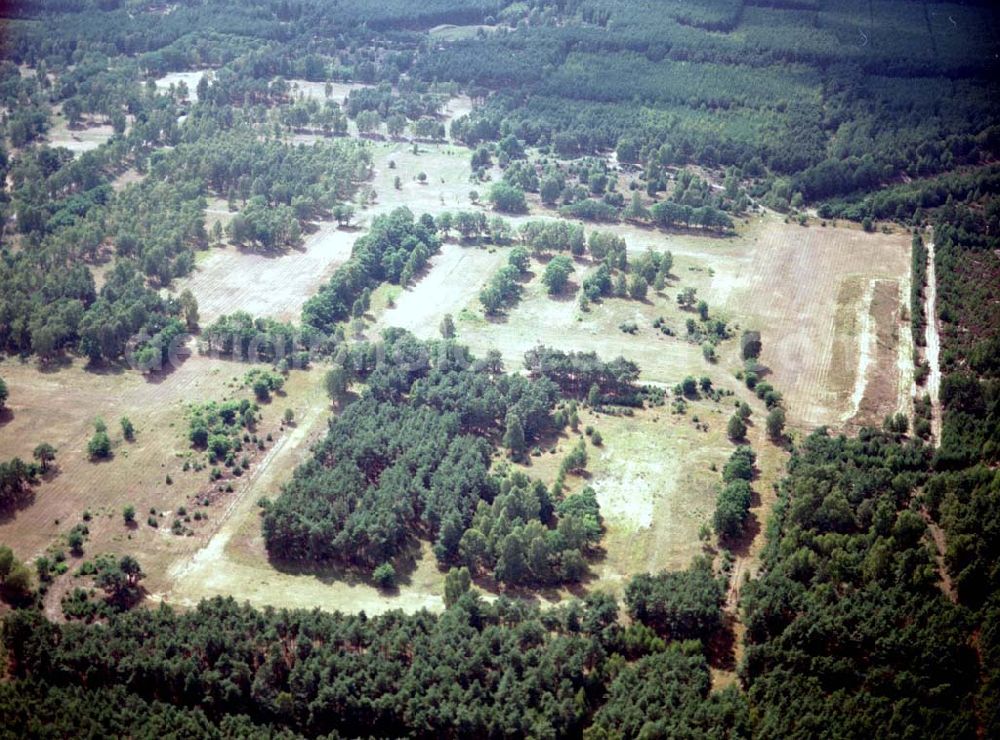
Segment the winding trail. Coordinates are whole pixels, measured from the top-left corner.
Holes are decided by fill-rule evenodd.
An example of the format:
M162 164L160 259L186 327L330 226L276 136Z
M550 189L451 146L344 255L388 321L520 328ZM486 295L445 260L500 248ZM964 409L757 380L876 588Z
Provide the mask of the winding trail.
M935 257L935 246L933 242L927 242L928 261L927 270L927 283L925 291L926 340L925 356L930 368L927 383L927 390L931 398L932 410L931 426L935 447L940 447L942 423L942 415L940 401L941 374L940 369L940 337L937 316L937 291Z

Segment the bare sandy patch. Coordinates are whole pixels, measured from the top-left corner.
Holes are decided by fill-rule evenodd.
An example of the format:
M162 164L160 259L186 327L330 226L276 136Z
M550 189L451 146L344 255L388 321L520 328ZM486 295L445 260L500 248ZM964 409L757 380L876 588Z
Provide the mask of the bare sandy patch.
M900 317L900 287L895 281L880 280L870 283L865 295L868 312L862 319L862 331L868 335L862 338L852 403L853 412L847 418L852 427L880 425L886 416L898 412L909 414L912 401L910 391L913 382L911 354L904 351L911 345L908 337L901 336L908 329Z
M193 103L198 101L197 87L202 78L207 74L211 75L211 70L207 69L198 70L174 72L169 73L162 77L155 80L157 90L166 92L172 85L176 87L180 82L184 82L188 90L188 97Z
M379 323L379 327L392 326L407 329L420 338L428 339L439 336L439 325L445 314L456 315L476 297L489 278L506 259L506 251L447 243L442 246L440 253L432 257L425 275L409 288L399 292L394 301L395 305L386 310Z
M352 245L359 234L353 231L338 229L334 223L322 222L314 233L307 236L302 247L271 255L229 247L213 249L197 266L193 275L177 282L177 290L190 289L197 299L202 323L206 326L220 316L239 310L284 321L298 321L303 304L329 277L336 268L350 257Z
M111 138L114 134L111 124L95 123L74 128L70 128L64 118L60 116L55 124L46 135L50 146L55 147L64 147L72 152L77 156L85 152L95 150Z

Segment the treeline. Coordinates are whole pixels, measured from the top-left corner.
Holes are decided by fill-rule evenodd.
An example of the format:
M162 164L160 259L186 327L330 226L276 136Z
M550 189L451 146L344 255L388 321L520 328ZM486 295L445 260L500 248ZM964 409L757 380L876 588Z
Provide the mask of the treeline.
M268 318L255 318L246 312L239 311L222 316L205 329L200 338L205 353L227 356L243 361L307 365L310 352L331 352L336 337L331 338L308 326L298 326Z
M943 419L940 444L933 461L935 472L924 486L921 502L929 518L939 525L944 534L943 561L950 577L951 593L965 613L962 628L970 643L976 645L980 672L972 684L976 693L969 703L975 713L967 722L973 722L976 735L993 735L1000 732L1000 672L996 658L1000 655L1000 636L996 628L1000 615L1000 581L995 564L1000 554L1000 510L996 505L1000 481L995 465L1000 456L1000 323L995 309L998 295L1000 200L995 186L981 190L969 205L946 204L935 214L934 233L942 371L940 398Z
M1000 186L1000 167L993 165L887 187L869 195L854 199L832 200L822 204L818 210L819 215L824 218L842 217L861 222L866 217L921 223L932 217L933 212L946 204L974 203L987 193L995 193Z
M939 468L963 468L980 462L994 462L1000 458L1000 405L1000 362L998 358L1000 327L995 309L999 295L1000 258L995 251L1000 245L996 226L1000 221L1000 199L992 194L981 207L947 206L941 210L934 227L936 270L938 278L938 316L942 342L941 361L943 377L940 392L943 414L942 439L936 462Z
M442 615L390 613L374 618L310 611L256 610L219 597L182 614L165 607L111 616L107 625L51 624L36 612L20 611L6 618L2 632L12 676L0 686L0 706L9 734L26 735L49 732L187 732L200 736L280 737L433 736L445 735L578 737L590 726L592 734L635 736L644 728L670 736L749 736L748 705L737 690L711 691L710 669L700 645L636 624L626 627L618 619L618 604L609 596L597 594L545 611L502 597L490 605L472 593L460 593L456 603ZM674 584L679 621L686 621L685 597L693 602L710 581L700 570ZM717 590L705 603L717 603Z
M911 329L914 343L918 348L926 345L926 310L924 305L927 282L927 271L928 251L920 234L914 234L911 243L911 290L910 301Z

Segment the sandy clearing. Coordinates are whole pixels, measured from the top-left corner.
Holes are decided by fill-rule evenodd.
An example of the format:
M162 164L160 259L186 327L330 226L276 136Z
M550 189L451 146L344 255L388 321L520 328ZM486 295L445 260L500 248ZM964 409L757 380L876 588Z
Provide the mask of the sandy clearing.
M467 305L475 299L489 278L507 259L506 251L447 243L442 246L440 253L432 257L425 276L396 296L393 307L387 309L377 325L377 330L390 326L407 329L420 338L426 339L438 337L440 321L448 312L455 316Z
M899 412L909 416L912 412L912 397L911 390L913 383L912 344L907 323L902 320L901 288L898 281L872 280L866 287L865 295L859 306L867 308L867 312L856 319L861 328L860 345L851 413L845 420L848 430L854 431L863 426L880 426L886 416Z
M488 33L498 30L498 26L494 25L475 24L467 25L443 24L430 29L427 33L432 37L440 40L451 41L475 37L481 30Z
M128 549L137 553L152 582L156 582L172 554L192 547L188 538L162 535L162 531L144 525L149 508L172 511L206 484L206 472L182 471L183 461L192 455L185 436L187 403L222 399L233 394L233 376L241 377L248 367L194 355L169 374L148 379L134 372L92 372L79 359L64 368L41 373L34 364L9 359L0 363L0 372L10 387L12 416L0 428L0 460L16 455L29 460L34 446L45 440L57 448L57 473L35 488L35 502L0 522L0 540L14 547L20 558L33 558L78 521L86 509L94 515L87 553ZM98 415L106 421L115 454L109 462L89 462L84 449ZM122 524L121 511L125 504L134 504L142 525L131 531ZM127 415L138 429L135 442L123 441L118 420ZM273 404L264 408L263 435L283 409Z
M200 260L193 275L177 281L176 290L190 289L198 300L201 323L206 326L222 315L239 310L284 321L298 321L302 306L329 277L335 269L349 258L353 244L360 234L354 231L338 229L335 223L321 222L315 232L307 236L302 247L272 256L231 247L213 249L204 260Z
M187 86L189 99L193 102L198 102L197 87L201 79L207 74L212 74L210 69L173 72L155 80L156 87L160 91L167 91L171 85L177 86L182 80Z
M324 89L328 83L320 81L312 81L301 79L289 79L288 81L291 97L296 98L300 97L316 99L321 101L328 100L341 104L347 99L351 91L375 86L362 83L352 83L330 82L331 93L328 98Z
M60 116L56 124L51 128L46 137L51 147L63 147L70 150L76 156L88 151L92 151L98 148L115 134L110 124L99 124L78 128L70 129L67 125L65 120Z

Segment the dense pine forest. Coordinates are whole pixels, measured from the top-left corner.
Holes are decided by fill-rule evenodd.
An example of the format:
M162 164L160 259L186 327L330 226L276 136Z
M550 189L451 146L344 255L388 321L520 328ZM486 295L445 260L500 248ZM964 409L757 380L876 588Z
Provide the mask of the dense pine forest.
M358 612L254 607L233 596L184 605L143 600L142 566L128 554L86 561L94 588L69 590L52 610L45 587L66 561L0 547L0 737L560 737L613 738L1000 737L1000 17L990 2L919 0L179 0L15 0L0 9L0 355L48 374L78 361L98 378L139 372L152 379L192 335L202 354L224 357L256 399L191 402L175 420L182 449L209 456L214 496L278 446L259 423L260 408L281 398L290 367L323 375L324 427L258 506L263 549L276 570L325 575L332 571L393 594L423 542L444 579L443 608ZM857 429L785 432L788 403L757 363L761 336L699 298L670 250L635 254L613 228L710 240L725 250L754 213L820 229L847 221L857 235L900 233L913 242L902 322L912 327L918 397L912 415ZM587 465L602 454L602 433L579 421L584 412L616 420L651 411L680 414L695 401L727 408L729 453L698 555L683 569L631 573L616 596L589 586L602 568L607 526ZM657 320L657 341L680 334L712 373L722 351L742 352L739 379L762 402L760 414L694 374L666 387L640 379L645 367L617 353L536 346L505 364L498 351L475 352L447 313L432 340L370 319L426 276L447 246L503 255L490 279L471 293L476 325L505 327L537 275L552 306L579 288L581 311L612 302L638 309L670 285L683 321ZM324 223L352 237L349 252L289 317L232 309L200 322L198 301L182 284L224 243L267 264L296 254ZM471 168L469 208L427 214L429 200L360 218L375 203L373 142L393 142L404 152L447 142ZM763 530L758 569L732 577L728 549L746 535L761 466L747 438L749 421L787 456ZM31 462L0 453L0 515L10 520L54 474L63 451L41 442ZM934 430L923 345L928 324L940 327L940 432ZM122 416L122 445L95 419L90 460L127 456L137 430ZM51 143L61 121L71 134L107 130L100 144L77 152ZM564 457L547 463L542 448L568 434L580 436ZM123 553L147 512L121 511ZM72 555L83 555L91 513L67 537ZM13 399L0 377L0 439ZM199 71L198 82L156 85L164 75ZM461 93L472 108L446 120L445 105ZM289 407L276 434L295 435L297 420ZM740 655L721 684L719 653ZM420 188L437 175L423 172L394 189ZM195 524L178 509L173 529ZM538 592L568 595L542 606ZM933 287L937 315L924 308Z

